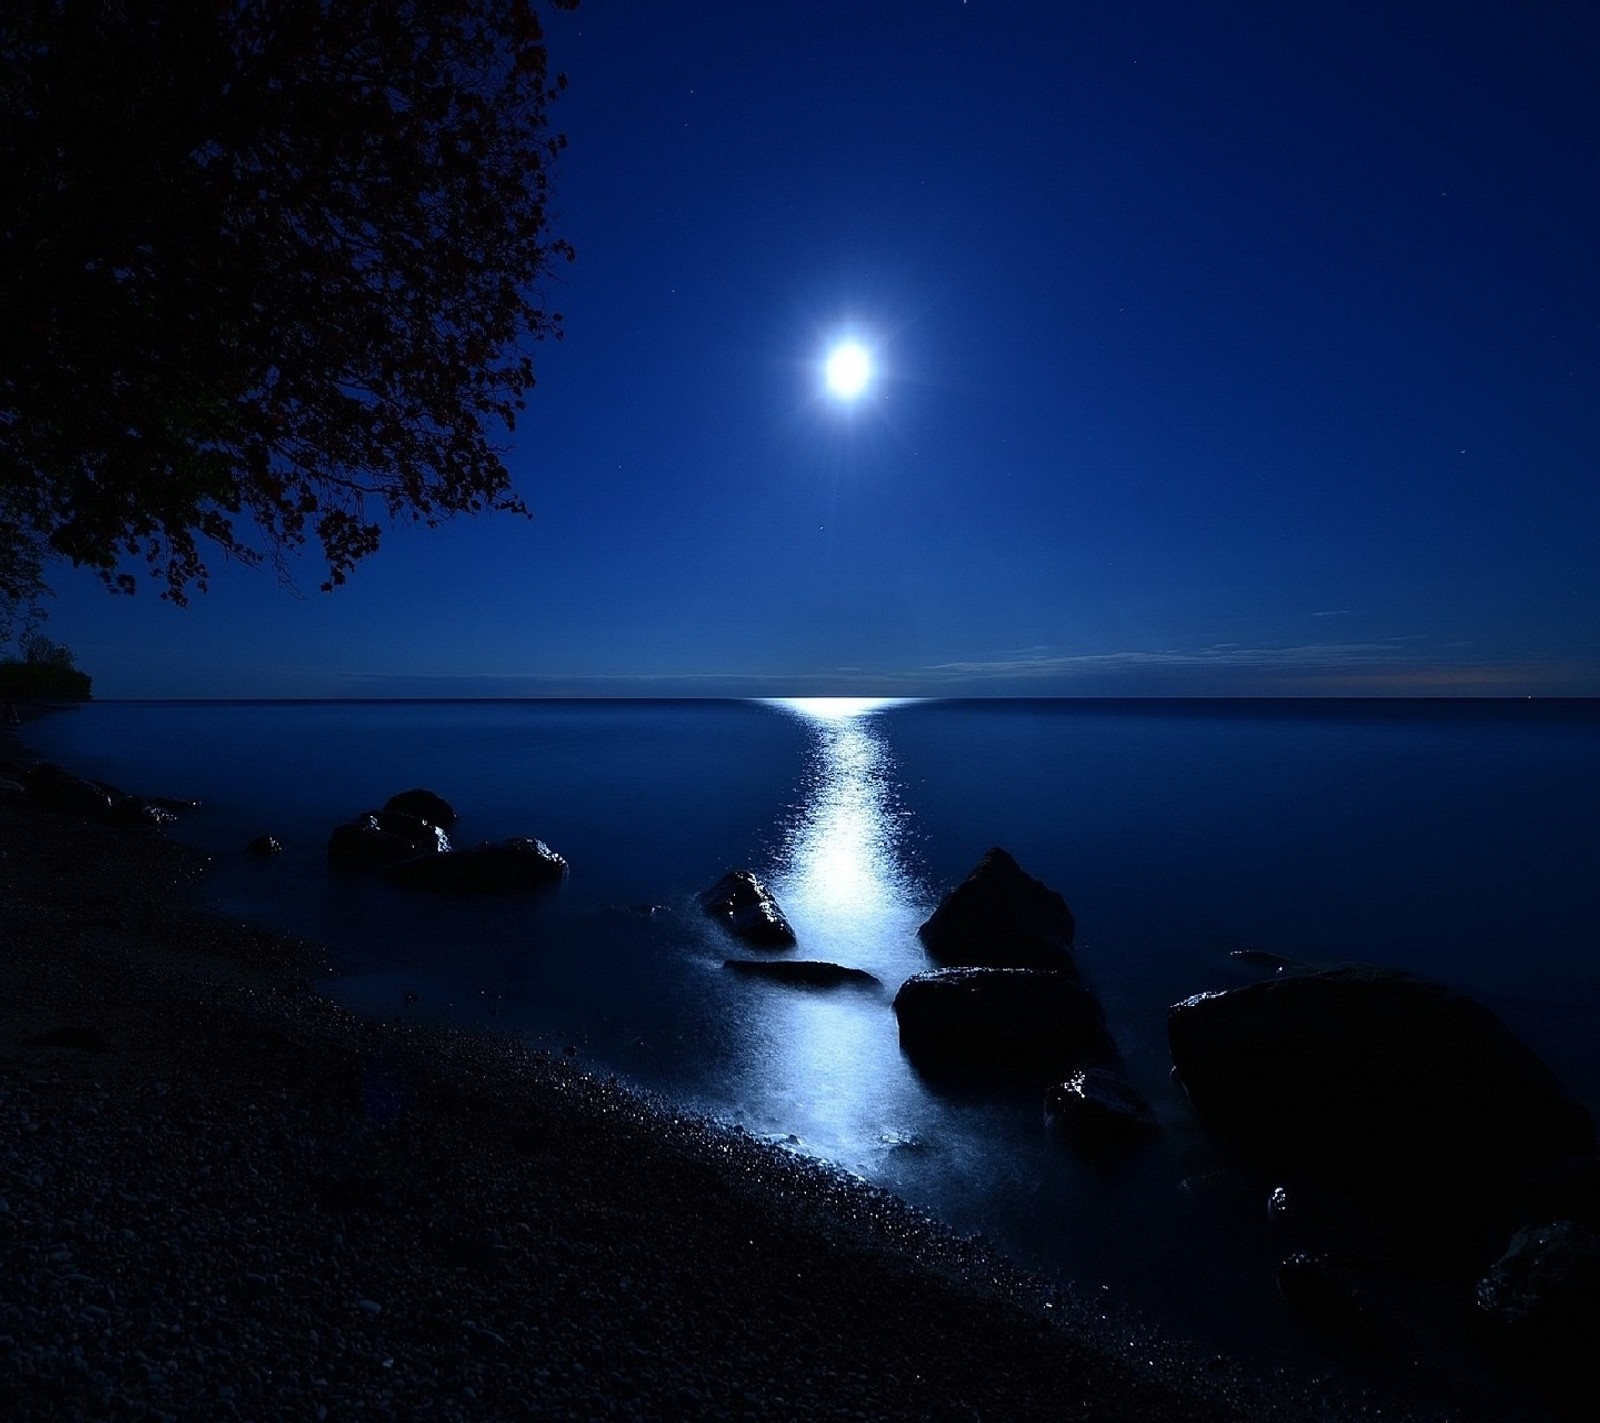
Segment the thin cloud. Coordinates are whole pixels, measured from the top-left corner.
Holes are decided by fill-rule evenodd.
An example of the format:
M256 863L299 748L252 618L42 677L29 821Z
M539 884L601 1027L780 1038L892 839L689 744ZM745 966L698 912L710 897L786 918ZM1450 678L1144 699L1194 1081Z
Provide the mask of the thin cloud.
M957 678L1006 677L1048 678L1116 671L1157 669L1252 668L1309 668L1392 661L1400 655L1392 643L1309 644L1287 647L1266 647L1227 643L1192 651L1176 650L1133 651L1067 656L988 659L935 664L925 669L932 675Z

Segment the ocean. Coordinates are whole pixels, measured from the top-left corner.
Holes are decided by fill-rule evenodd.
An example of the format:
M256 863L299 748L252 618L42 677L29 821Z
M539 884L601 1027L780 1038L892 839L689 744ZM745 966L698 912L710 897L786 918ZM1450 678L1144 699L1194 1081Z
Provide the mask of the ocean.
M1170 1002L1255 977L1227 955L1245 947L1313 961L1360 959L1432 976L1479 997L1521 1034L1592 1111L1600 1108L1600 704L1589 702L796 701L103 702L30 724L27 738L41 754L137 793L195 796L204 804L173 831L215 856L206 892L220 912L316 937L334 950L331 996L369 1013L454 1021L525 1036L694 1112L711 1116L886 1187L1089 1297L1121 1302L1207 1348L1322 1368L1351 1363L1285 1315L1272 1272L1282 1248L1264 1209L1271 1180L1245 1172L1208 1142L1170 1081L1163 1022ZM1078 919L1078 963L1101 997L1130 1075L1165 1124L1163 1139L1113 1169L1084 1160L1048 1131L1036 1093L929 1086L901 1055L890 1000L902 979L928 966L915 928L992 844L1064 895ZM459 810L456 844L532 834L564 854L572 870L559 891L533 898L436 901L326 869L329 830L412 785L434 788ZM732 867L753 868L772 888L799 935L799 954L868 969L884 986L811 991L745 979L722 966L744 952L697 910L696 894ZM270 863L244 856L244 843L270 831L287 849ZM1459 1374L1456 1360L1403 1365Z

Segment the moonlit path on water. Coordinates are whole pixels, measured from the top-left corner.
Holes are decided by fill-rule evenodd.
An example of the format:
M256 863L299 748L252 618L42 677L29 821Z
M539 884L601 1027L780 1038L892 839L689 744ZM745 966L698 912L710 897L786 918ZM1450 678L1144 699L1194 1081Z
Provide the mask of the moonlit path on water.
M798 935L798 955L867 970L881 981L880 989L848 987L829 993L789 991L751 982L743 1008L756 1029L731 1085L744 1101L744 1124L856 1169L870 1171L884 1152L912 1138L921 1090L899 1051L896 1024L885 1000L904 978L926 966L915 933L930 906L901 859L903 826L910 815L898 801L891 755L873 717L896 702L817 697L770 703L803 721L811 738L801 796L784 826L770 885Z

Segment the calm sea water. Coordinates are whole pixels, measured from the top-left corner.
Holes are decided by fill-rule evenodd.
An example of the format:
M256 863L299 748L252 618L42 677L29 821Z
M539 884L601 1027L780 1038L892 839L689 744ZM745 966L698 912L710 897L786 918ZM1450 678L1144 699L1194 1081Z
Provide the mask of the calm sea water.
M342 970L333 995L366 1010L486 1024L579 1052L588 1064L888 1186L966 1230L981 1230L1038 1268L1116 1295L1204 1343L1250 1355L1326 1359L1284 1316L1274 1294L1264 1183L1239 1174L1197 1132L1167 1078L1165 1006L1198 990L1247 981L1226 953L1252 947L1313 960L1361 958L1437 977L1481 997L1528 1039L1579 1097L1600 1109L1600 703L1303 703L830 702L103 703L29 727L40 752L137 792L195 795L206 803L180 830L217 855L211 893L224 910L310 934L332 944ZM1114 1171L1091 1168L1045 1130L1036 1095L931 1091L900 1055L890 1000L901 979L927 966L914 931L940 897L995 843L1066 896L1079 920L1079 963L1102 996L1131 1075L1169 1126L1163 1142ZM531 833L571 861L569 883L538 900L438 902L326 872L324 849L331 826L415 784L442 792L462 813L456 843ZM801 953L870 969L883 990L799 991L741 979L721 966L737 949L696 912L694 896L728 868L748 865L770 882L798 932ZM289 847L274 863L249 861L239 847L268 830Z

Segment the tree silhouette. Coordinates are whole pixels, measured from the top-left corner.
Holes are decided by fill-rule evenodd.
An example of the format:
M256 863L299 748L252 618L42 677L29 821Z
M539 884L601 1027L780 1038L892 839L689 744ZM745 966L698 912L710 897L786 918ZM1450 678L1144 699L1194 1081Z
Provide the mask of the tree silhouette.
M539 288L572 249L549 232L550 168L565 140L548 129L546 107L566 82L550 72L539 16L531 0L392 0L7 0L0 17L0 497L20 547L47 546L130 592L141 560L173 600L206 583L205 547L285 571L287 556L313 539L326 557L328 589L377 546L385 518L437 522L458 512L527 511L513 489L498 446L534 381L530 343L561 331Z

